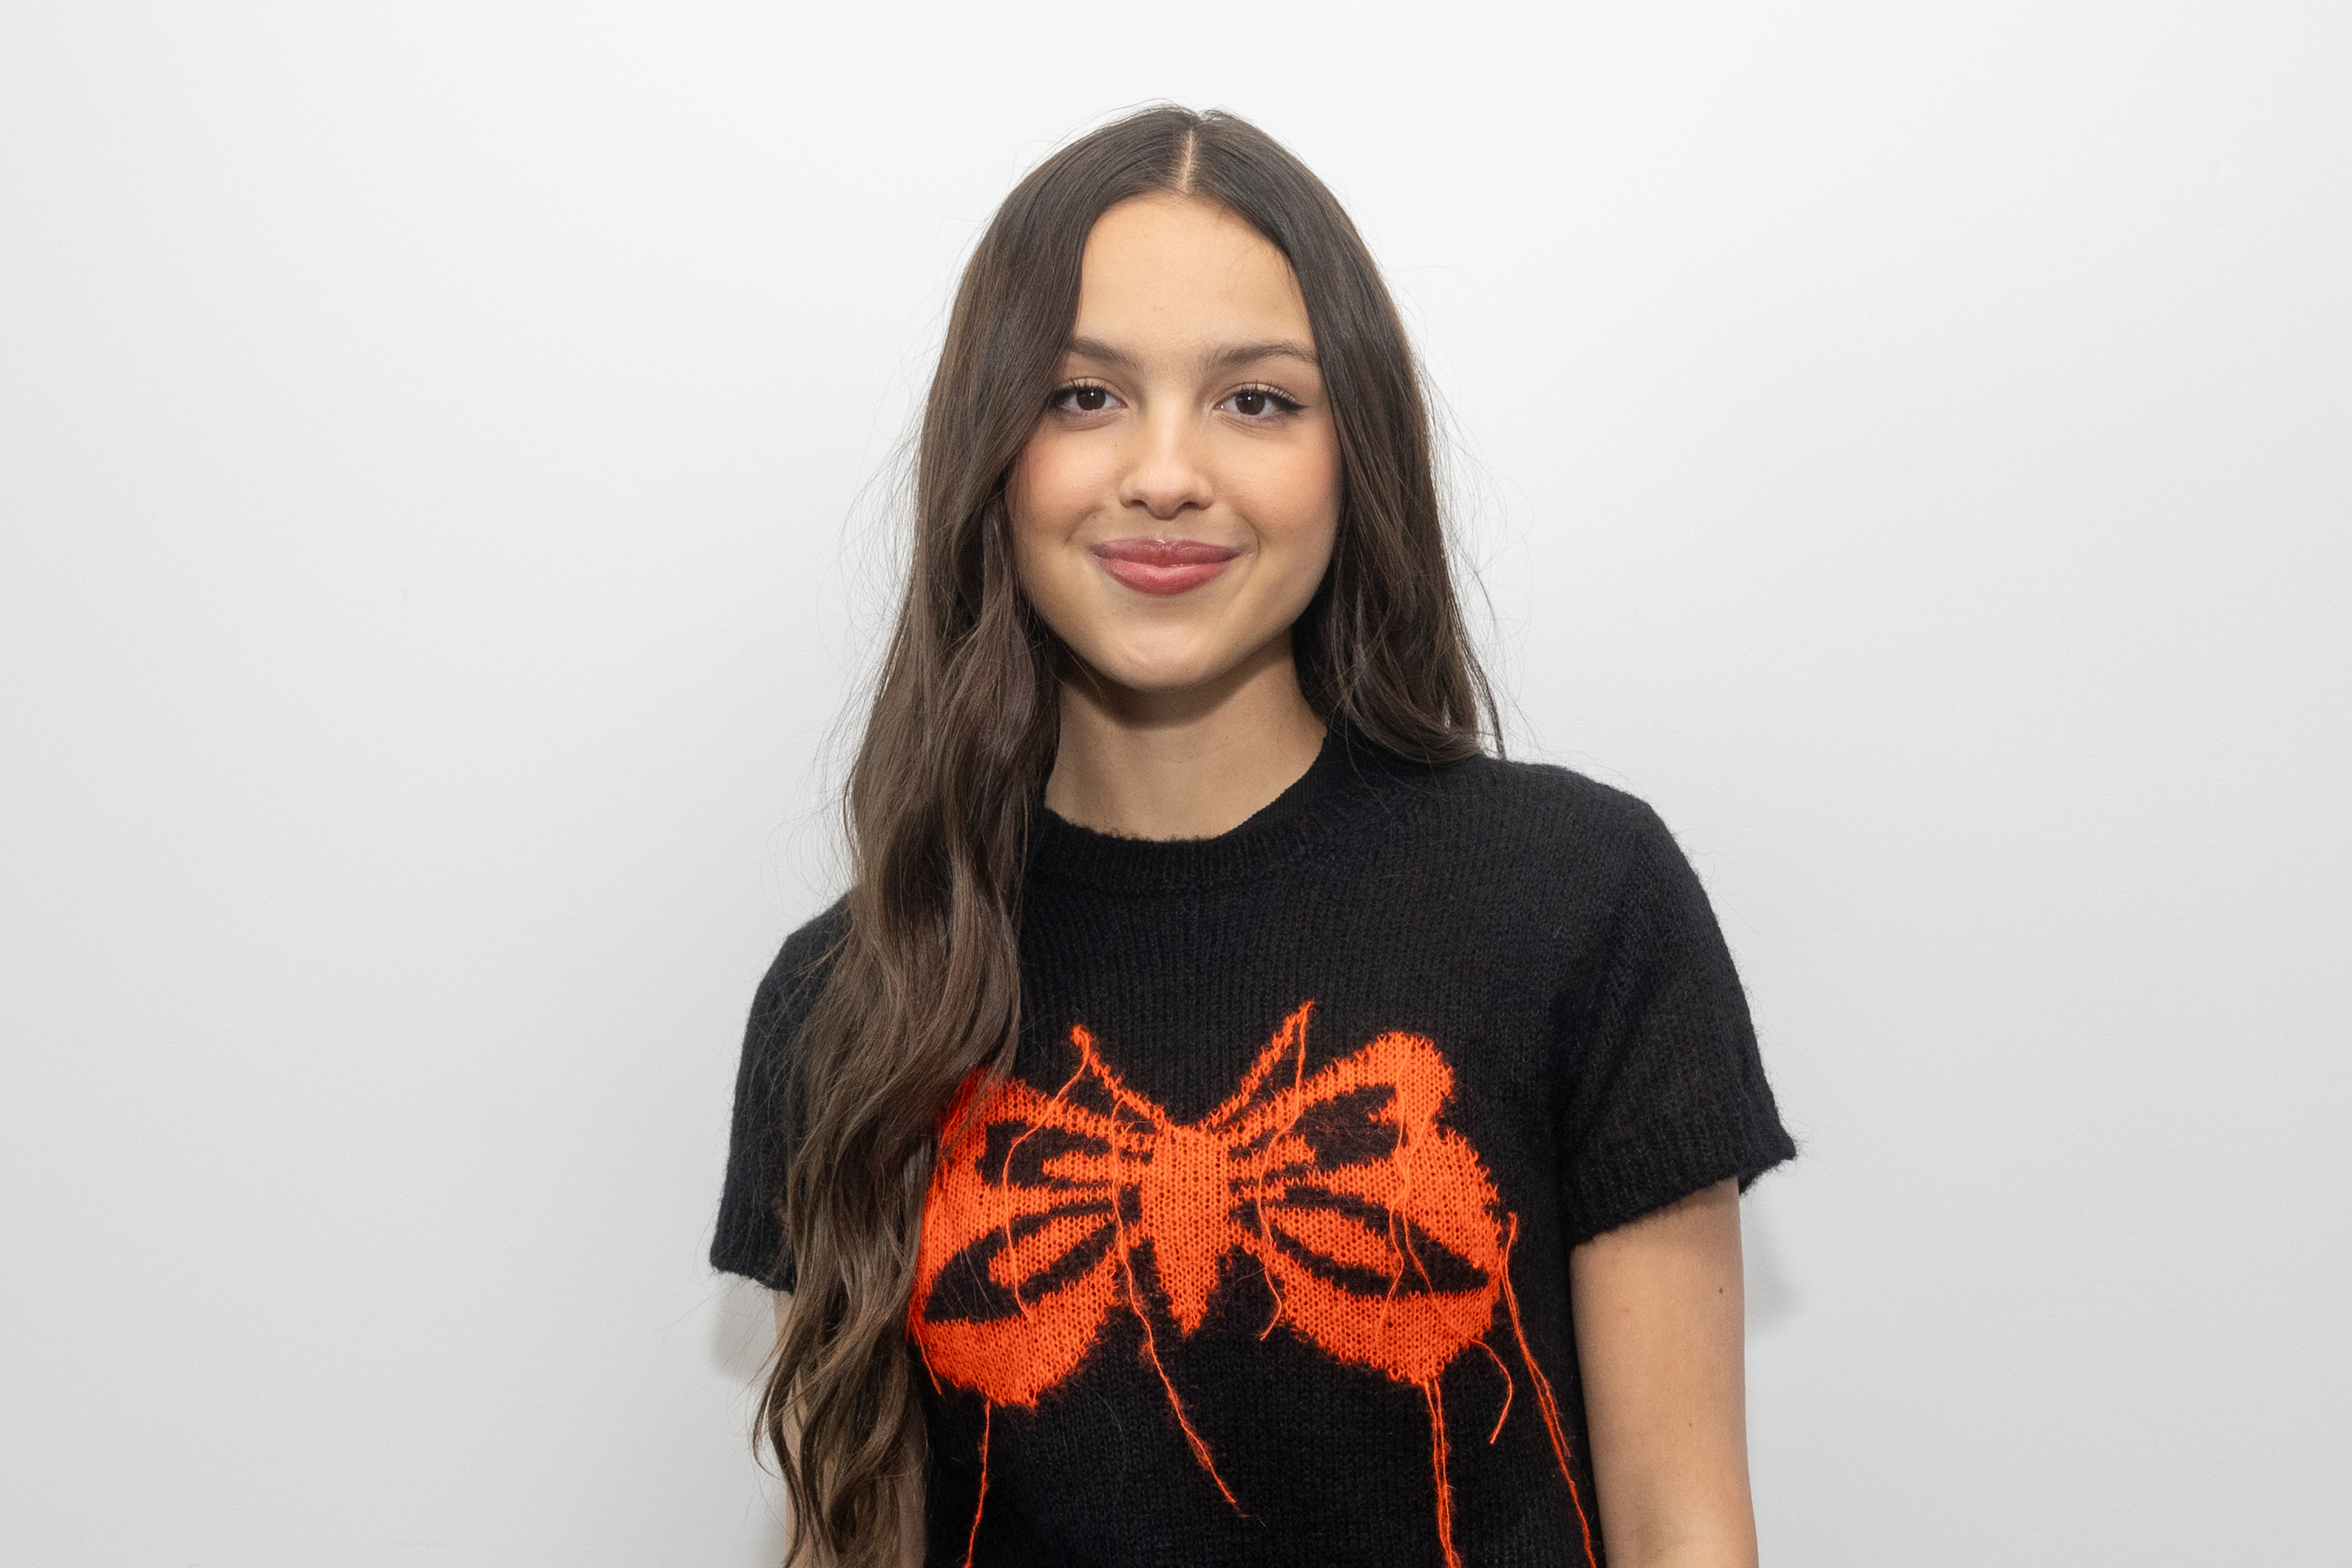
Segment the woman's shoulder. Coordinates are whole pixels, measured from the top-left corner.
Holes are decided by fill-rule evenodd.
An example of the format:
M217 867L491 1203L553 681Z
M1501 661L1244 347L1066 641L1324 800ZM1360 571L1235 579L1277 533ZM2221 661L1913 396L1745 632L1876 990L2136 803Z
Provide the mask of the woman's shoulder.
M1561 852L1578 859L1634 855L1668 836L1657 814L1646 802L1629 792L1559 764L1504 759L1482 754L1420 771L1433 802L1454 827L1508 852Z
M784 940L758 989L753 1009L754 1024L804 1012L828 975L834 956L847 930L846 897L840 898L793 931Z

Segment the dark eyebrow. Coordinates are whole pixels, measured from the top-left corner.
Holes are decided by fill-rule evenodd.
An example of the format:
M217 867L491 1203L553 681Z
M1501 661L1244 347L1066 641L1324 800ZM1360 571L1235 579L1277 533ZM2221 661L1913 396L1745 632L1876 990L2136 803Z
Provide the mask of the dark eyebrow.
M1130 371L1136 369L1136 361L1128 354L1100 340L1075 336L1067 343L1065 352Z
M1299 361L1312 369L1319 364L1311 350L1301 345L1285 340L1266 342L1232 346L1205 357L1202 369L1214 371L1234 370L1263 360L1282 358Z
M1238 344L1212 351L1202 359L1200 369L1208 371L1231 370L1268 359L1287 358L1315 368L1319 363L1311 350L1302 345L1286 340ZM1139 367L1132 356L1099 340L1078 337L1071 339L1066 347L1068 353L1132 371Z

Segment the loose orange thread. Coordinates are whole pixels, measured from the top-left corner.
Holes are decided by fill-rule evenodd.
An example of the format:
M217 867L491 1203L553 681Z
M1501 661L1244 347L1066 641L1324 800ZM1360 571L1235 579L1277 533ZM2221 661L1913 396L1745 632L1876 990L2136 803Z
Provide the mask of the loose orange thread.
M981 1468L979 1487L974 1514L968 1539L964 1568L972 1568L978 1533L984 1508L988 1479L988 1453L993 1406L983 1402L983 1427L979 1444Z
M1572 1502L1575 1506L1582 1536L1582 1544L1589 1564L1597 1564L1591 1527L1580 1493L1569 1471L1566 1442L1552 1390L1528 1347L1515 1292L1510 1286L1507 1266L1502 1287L1513 1331L1535 1386L1539 1408L1564 1479L1568 1480ZM1506 1247L1507 1250L1517 1240L1517 1216L1512 1216Z
M1137 1316L1149 1360L1194 1458L1231 1506L1241 1511L1161 1361L1155 1324L1164 1320L1187 1337L1202 1326L1232 1253L1256 1260L1276 1301L1263 1337L1281 1322L1335 1359L1421 1388L1430 1413L1438 1533L1448 1567L1457 1564L1441 1376L1474 1344L1504 1372L1507 1396L1491 1443L1509 1413L1513 1380L1487 1340L1503 1303L1583 1532L1588 1563L1598 1561L1550 1387L1528 1350L1507 1268L1518 1229L1473 1146L1437 1119L1453 1091L1453 1070L1427 1038L1392 1030L1308 1077L1304 1069L1311 1001L1286 1017L1232 1096L1197 1122L1182 1123L1122 1083L1083 1026L1070 1031L1079 1067L1050 1099L1022 1080L972 1074L940 1120L941 1149L927 1193L908 1329L933 1379L975 1391L984 1400L981 1496L986 1498L988 1423L997 1404L1031 1406L1079 1366L1121 1304ZM1135 1255L1149 1246L1157 1298L1146 1292ZM1335 1153L1328 1158L1300 1128L1310 1113ZM1350 1282L1380 1279L1376 1295ZM1287 1083L1272 1072L1288 1057Z
M1452 1501L1448 1465L1448 1446L1439 1382L1433 1377L1422 1385L1428 1405L1433 1433L1433 1464L1436 1479L1436 1521L1440 1544L1447 1568L1460 1568L1460 1560L1454 1543L1452 1531Z
M1505 1383L1505 1398L1488 1440L1490 1447L1498 1440L1508 1415L1515 1390L1515 1384L1500 1357L1482 1340L1475 1344L1493 1363Z

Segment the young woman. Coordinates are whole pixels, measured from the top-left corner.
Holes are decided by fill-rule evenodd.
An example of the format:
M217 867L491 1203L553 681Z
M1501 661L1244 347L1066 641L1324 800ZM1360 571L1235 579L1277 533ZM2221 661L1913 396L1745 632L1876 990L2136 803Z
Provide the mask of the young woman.
M1743 1565L1756 1560L1744 1449L1738 1186L1789 1155L1730 962L1697 881L1645 806L1570 772L1488 758L1491 707L1450 584L1423 394L1396 311L1355 228L1309 171L1244 120L1160 108L1093 132L1048 160L1007 198L965 270L922 425L909 581L846 795L855 867L846 897L789 938L753 1007L713 1262L783 1291L762 1426L789 1481L796 1552L848 1564L1271 1563L1586 1564Z

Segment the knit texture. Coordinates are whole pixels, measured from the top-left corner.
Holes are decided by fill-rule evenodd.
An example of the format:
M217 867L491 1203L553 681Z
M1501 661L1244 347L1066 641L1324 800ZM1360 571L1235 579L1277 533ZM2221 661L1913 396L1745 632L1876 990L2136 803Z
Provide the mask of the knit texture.
M1419 767L1335 734L1305 778L1239 829L1210 840L1147 842L1093 832L1041 813L1025 883L1022 934L1024 1030L1013 1077L992 1086L976 1078L946 1113L919 1249L908 1335L925 1369L930 1451L929 1563L1594 1565L1601 1561L1570 1308L1567 1256L1582 1240L1725 1178L1746 1182L1793 1153L1763 1075L1741 990L1701 887L1658 819L1641 802L1564 769L1478 759ZM746 1041L713 1264L787 1289L793 1263L772 1205L793 1147L778 1089L842 915L838 905L792 936L759 992Z

